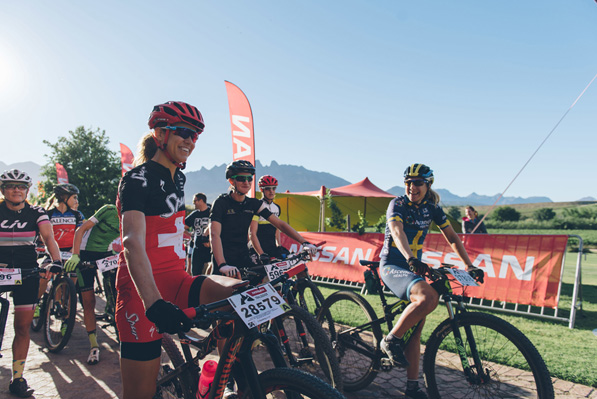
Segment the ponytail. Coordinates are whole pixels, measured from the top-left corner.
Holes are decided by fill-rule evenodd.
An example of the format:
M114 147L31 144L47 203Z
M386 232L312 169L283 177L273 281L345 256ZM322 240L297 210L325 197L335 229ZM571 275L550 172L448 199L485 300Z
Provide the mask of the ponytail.
M55 202L59 202L56 196L56 194L52 194L47 200L44 206L44 209L48 210L53 206Z
M134 160L134 166L138 166L152 159L157 152L158 148L153 136L153 132L150 132L143 136L139 142L137 146L137 155Z
M427 196L428 200L434 203L435 204L439 204L440 200L440 195L432 189L431 188L429 184L428 189Z

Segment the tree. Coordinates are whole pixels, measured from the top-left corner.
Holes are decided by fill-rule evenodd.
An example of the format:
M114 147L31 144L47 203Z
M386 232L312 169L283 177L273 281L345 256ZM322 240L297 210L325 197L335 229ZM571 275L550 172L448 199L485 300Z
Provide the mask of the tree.
M455 206L450 206L448 207L447 208L447 214L453 218L453 219L458 220L460 219L462 215L461 214L460 208Z
M62 164L67 171L70 182L80 189L79 202L79 209L86 217L90 216L105 203L114 203L116 198L118 183L121 176L121 170L120 159L117 153L108 149L109 140L106 135L105 131L86 129L81 125L73 131L69 131L68 137L59 137L57 143L52 143L46 140L42 141L51 148L51 154L46 156L48 163L42 167L41 175L43 179L40 183L40 194L37 200L43 203L53 192L53 188L57 183L56 162Z
M512 207L508 206L504 206L496 209L494 214L494 218L498 221L518 221L520 218L521 214Z
M541 221L548 221L553 219L556 215L556 213L550 208L541 208L539 209L538 209L533 212L533 216L536 220Z
M346 225L346 220L340 209L336 203L333 199L328 190L326 197L327 206L330 210L332 215L326 218L325 222L327 226L340 230L344 230Z

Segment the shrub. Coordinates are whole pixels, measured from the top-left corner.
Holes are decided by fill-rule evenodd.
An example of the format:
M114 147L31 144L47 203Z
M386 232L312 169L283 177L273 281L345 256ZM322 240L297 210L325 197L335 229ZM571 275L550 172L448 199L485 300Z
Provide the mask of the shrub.
M534 219L538 220L539 221L548 221L553 219L556 215L552 208L541 208L534 211L533 214Z
M508 206L504 206L496 209L493 216L495 220L500 221L516 221L520 220L521 214L512 207Z

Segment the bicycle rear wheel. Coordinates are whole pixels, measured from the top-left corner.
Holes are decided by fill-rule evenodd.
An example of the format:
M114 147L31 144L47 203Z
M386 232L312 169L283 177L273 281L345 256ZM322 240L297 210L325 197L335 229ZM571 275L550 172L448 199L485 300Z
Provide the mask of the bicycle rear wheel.
M470 366L472 375L467 378L464 374L461 360L458 354L451 321L446 319L434 330L426 346L423 369L428 393L431 398L503 397L512 398L537 398L546 399L555 397L548 369L539 353L527 337L515 327L504 320L489 314L478 312L468 312L458 316L458 322L463 341L462 344Z
M359 295L351 291L338 291L329 296L324 302L318 316L318 322L322 324L324 330L328 333L340 365L345 391L358 391L368 386L376 377L380 367L381 355L379 344L382 338L381 325L372 323L377 317L370 304Z
M322 305L325 299L323 295L315 283L308 279L304 278L298 280L296 285L298 292L297 298L298 304L310 313L316 316L321 308Z
M160 368L158 373L156 393L152 399L171 399L176 398L191 399L195 399L194 391L196 390L198 379L198 372L195 379L189 370L184 370L177 376L161 384L159 383L160 379L164 378L176 368L184 364L185 362L179 350L171 336L167 334L163 334L162 339L162 353L160 363Z
M75 284L69 277L62 276L57 278L54 282L47 299L45 316L46 320L44 330L44 338L50 352L56 353L62 350L66 345L71 337L75 322L77 298Z
M331 345L329 337L318 323L315 317L298 305L290 305L292 309L272 321L272 326L282 345L283 350L291 367L305 371L320 378L339 390L343 390L342 376L339 364Z
M259 376L259 383L266 394L266 399L279 399L290 398L295 399L299 398L312 399L343 399L344 397L341 393L320 379L312 375L296 369L277 368L264 371ZM254 399L254 395L249 390L246 392L240 392L239 397L243 399Z

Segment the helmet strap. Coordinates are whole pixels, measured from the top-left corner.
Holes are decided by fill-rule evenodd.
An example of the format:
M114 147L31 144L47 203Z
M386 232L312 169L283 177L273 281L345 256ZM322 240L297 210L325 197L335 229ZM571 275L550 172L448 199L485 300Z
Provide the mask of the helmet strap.
M167 144L169 136L169 132L166 128L165 130L165 136L164 143L162 144L161 145L157 138L155 132L155 128L152 136L158 148L163 152L167 159L171 161L175 166L182 170L186 168L186 162L179 162L175 161L171 154L168 152L167 148Z

